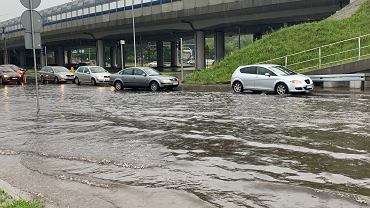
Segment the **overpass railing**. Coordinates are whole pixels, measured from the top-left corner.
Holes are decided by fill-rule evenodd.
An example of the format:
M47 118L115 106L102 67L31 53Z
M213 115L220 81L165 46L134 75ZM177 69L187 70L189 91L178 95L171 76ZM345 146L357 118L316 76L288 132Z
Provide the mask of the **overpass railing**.
M128 11L132 10L132 8L137 9L145 8L163 4L171 3L182 0L78 0L72 2L40 11L43 18L43 22L44 26L50 25L81 19L98 16L114 13ZM0 27L3 27L6 33L10 33L19 31L24 29L20 22L20 18L15 18L10 20L0 23Z
M334 66L365 59L370 58L370 34L348 39L314 48L299 52L276 58L262 62L260 64L277 64L286 66L298 72L306 72L315 70Z

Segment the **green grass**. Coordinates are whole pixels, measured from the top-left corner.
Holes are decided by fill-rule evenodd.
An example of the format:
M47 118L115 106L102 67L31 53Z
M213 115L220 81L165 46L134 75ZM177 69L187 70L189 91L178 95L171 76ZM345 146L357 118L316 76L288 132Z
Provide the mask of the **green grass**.
M45 207L39 202L35 201L15 200L10 196L4 192L5 191L0 190L0 208L41 208Z
M224 83L229 81L233 72L238 66L258 63L290 54L313 48L351 38L356 37L370 33L370 0L364 4L358 12L350 18L343 20L324 20L319 22L309 23L305 23L289 27L286 27L265 36L253 44L234 53L212 67L201 71L194 72L186 79L186 83L209 84ZM336 47L328 47L324 49L323 53L328 54L332 54L341 50L356 48L356 40ZM289 62L294 63L311 58L317 57L317 51L312 51L311 53L307 53L290 58ZM357 52L355 51L344 54L323 59L324 64L332 61L355 56ZM361 50L362 54L370 54L370 47ZM318 65L318 60L314 60L315 63L305 63L305 65L310 66ZM273 64L283 64L286 60L279 60ZM366 44L370 45L370 37L365 40ZM306 67L303 65L296 67L301 69ZM300 70L301 73L315 68L305 70ZM290 68L296 70L294 66Z

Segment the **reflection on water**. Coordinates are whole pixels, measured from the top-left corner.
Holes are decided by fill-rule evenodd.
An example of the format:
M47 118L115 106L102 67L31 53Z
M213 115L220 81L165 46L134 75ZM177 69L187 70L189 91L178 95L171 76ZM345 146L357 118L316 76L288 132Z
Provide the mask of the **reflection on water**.
M282 201L295 202L298 207L336 207L336 204L327 205L325 201L312 199L305 201L302 188L308 187L317 189L338 191L343 193L370 196L370 110L368 106L369 98L365 96L335 97L326 96L294 97L283 97L260 95L237 95L226 92L164 92L160 93L140 92L115 92L114 88L66 85L41 85L41 114L36 120L32 101L34 94L33 86L27 86L23 93L17 87L1 88L3 96L0 100L1 106L12 105L11 110L0 112L1 121L7 125L0 125L0 149L18 152L23 155L24 165L33 170L63 178L73 177L82 180L94 178L136 186L161 187L188 191L218 207L286 207Z

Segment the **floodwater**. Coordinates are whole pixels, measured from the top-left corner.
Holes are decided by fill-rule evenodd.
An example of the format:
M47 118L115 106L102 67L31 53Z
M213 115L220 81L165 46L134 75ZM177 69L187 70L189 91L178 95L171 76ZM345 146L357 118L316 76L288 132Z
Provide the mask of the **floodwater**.
M370 206L360 200L361 196L370 197L370 95L331 95L285 96L246 94L239 95L228 92L213 92L183 91L152 93L145 91L134 91L116 92L110 87L63 85L40 85L41 113L35 116L35 89L31 86L6 86L0 88L0 152L13 151L22 154L22 164L28 169L67 180L72 176L75 181L86 182L88 177L89 184L98 186L105 181L148 188L160 188L185 191L216 207L365 207Z

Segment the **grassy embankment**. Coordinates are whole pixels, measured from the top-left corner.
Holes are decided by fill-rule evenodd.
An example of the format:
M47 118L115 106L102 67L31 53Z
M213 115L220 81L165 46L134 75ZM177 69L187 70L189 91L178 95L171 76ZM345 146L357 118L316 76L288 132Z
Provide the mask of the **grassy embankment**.
M0 191L0 208L41 208L45 207L40 203L35 201L15 200L13 199L7 194L1 190Z
M265 36L260 40L234 53L212 67L204 70L192 73L186 80L186 83L208 84L225 83L229 81L233 72L238 66L258 63L290 54L351 38L356 37L370 33L370 0L362 6L359 11L350 18L343 20L324 20L319 22L309 23L305 23L289 27L286 27ZM328 55L340 52L344 50L353 49L357 48L358 40L352 41L323 49L322 53ZM295 63L317 57L318 52L315 50L311 52L289 57L289 63ZM310 64L309 62L299 65L291 66L292 69L302 73L318 68L317 60L313 60ZM354 50L347 53L327 57L322 60L323 64L342 59L351 57L355 57L358 51ZM370 54L370 46L361 50L362 54ZM370 45L370 36L363 40L363 45ZM284 64L285 60L283 59L273 63L276 64ZM316 65L317 67L304 70L296 70ZM354 61L352 59L347 61Z

